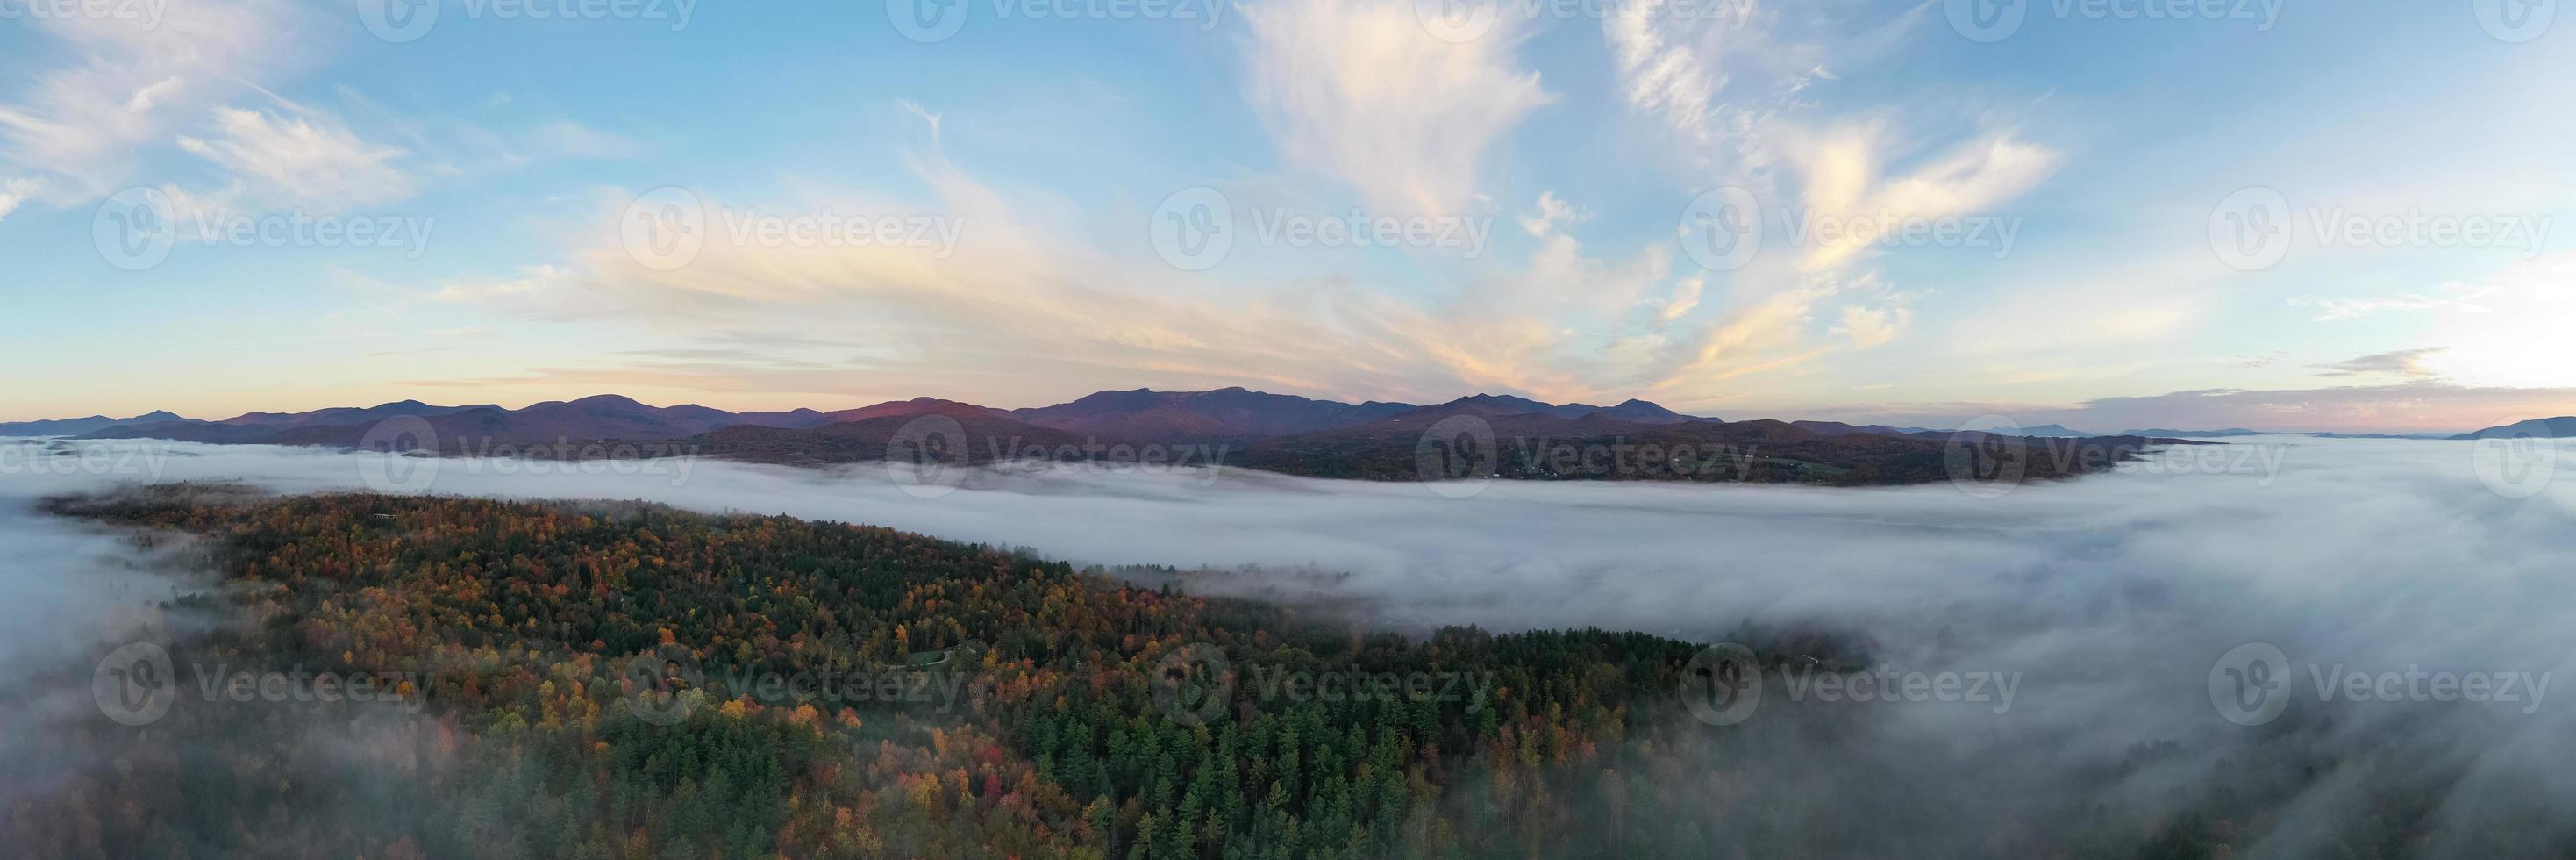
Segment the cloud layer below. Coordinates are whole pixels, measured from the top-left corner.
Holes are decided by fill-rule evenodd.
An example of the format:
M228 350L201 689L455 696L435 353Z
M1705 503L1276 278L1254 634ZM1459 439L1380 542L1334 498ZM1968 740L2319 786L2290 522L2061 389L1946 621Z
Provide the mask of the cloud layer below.
M1872 745L1805 751L1826 782L1892 767L1927 793L1969 766L1994 800L1956 835L2040 811L2072 791L2107 799L2212 777L2224 757L2249 754L2275 735L2223 721L2207 687L2221 655L2246 642L2278 645L2294 667L2287 716L2316 750L2400 749L2454 792L2460 824L2567 807L2567 794L2492 797L2503 786L2547 785L2540 763L2566 761L2576 698L2512 704L2323 701L2312 691L2310 673L2434 671L2561 674L2576 653L2576 592L2563 573L2576 565L2576 474L2498 473L2498 466L2552 466L2488 444L2259 437L2223 447L2178 448L2104 476L1975 499L1947 485L1878 490L1495 483L1469 499L1444 499L1417 485L1315 481L1239 471L1130 474L1079 468L979 473L951 494L919 498L872 465L830 472L703 462L603 465L567 472L560 465L447 459L424 483L432 492L509 497L642 498L708 511L747 511L887 525L958 539L1025 546L1072 561L1218 567L1194 586L1332 599L1408 628L1462 622L1504 628L1601 625L1714 641L1736 630L1823 630L1865 643L1871 661L1906 671L2018 674L2017 696L2001 714L1988 702L1878 707ZM145 480L243 479L284 492L366 489L388 462L360 453L145 443L96 448L84 470L38 471L21 458L0 526L34 554L6 580L15 629L62 642L84 641L100 610L76 583L111 556L76 524L29 519L36 496ZM2299 814L2347 822L2369 794L2330 778L2296 803ZM2102 774L2140 743L2178 741L2181 759L2106 782ZM2507 478L2538 492L2519 499L2490 489ZM1781 703L1789 715L1828 705ZM2576 470L2576 447L2553 461Z

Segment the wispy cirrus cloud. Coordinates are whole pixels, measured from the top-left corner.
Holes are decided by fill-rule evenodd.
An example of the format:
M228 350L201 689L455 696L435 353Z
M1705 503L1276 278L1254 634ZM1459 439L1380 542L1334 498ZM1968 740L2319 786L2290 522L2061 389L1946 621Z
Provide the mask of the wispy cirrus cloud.
M1488 150L1528 114L1553 100L1534 71L1523 71L1513 57L1520 40L1507 19L1485 37L1452 44L1427 33L1411 5L1350 0L1294 0L1244 10L1252 34L1247 53L1247 95L1277 139L1277 149L1291 166L1345 181L1371 206L1386 212L1463 214L1477 194L1479 169Z
M203 137L188 133L177 138L179 148L213 163L234 178L233 193L279 205L310 206L336 211L375 205L408 198L416 187L411 175L395 163L409 154L406 150L363 141L334 115L276 98L273 111L220 106L202 131Z
M157 21L111 16L73 16L27 20L21 24L46 36L69 60L61 66L34 76L21 90L0 95L0 163L8 171L46 180L35 192L58 206L104 195L133 182L148 153L169 146L179 130L202 120L211 107L254 89L256 82L305 64L313 58L302 8L277 0L212 0L204 3L171 4Z

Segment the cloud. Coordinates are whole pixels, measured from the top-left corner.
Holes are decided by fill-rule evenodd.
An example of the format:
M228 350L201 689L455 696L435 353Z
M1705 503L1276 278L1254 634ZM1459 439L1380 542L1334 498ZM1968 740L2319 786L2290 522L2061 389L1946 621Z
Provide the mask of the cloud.
M899 99L895 102L900 108L918 118L925 123L934 146L940 142L942 120L941 116L910 100Z
M423 297L545 320L611 323L651 338L738 336L843 344L799 354L820 367L783 368L717 360L682 368L604 355L587 366L553 366L529 375L480 377L494 384L653 384L738 395L750 393L910 396L926 393L1004 403L1046 404L1090 388L1242 386L1343 399L1444 400L1469 391L1499 391L1560 401L1635 397L1703 349L1698 339L1663 334L1701 302L1698 278L1674 278L1670 246L1649 246L1612 260L1594 257L1570 231L1585 220L1581 205L1543 192L1520 222L1531 242L1525 264L1515 267L1489 257L1448 289L1419 294L1332 269L1313 276L1280 276L1327 252L1242 247L1243 260L1192 273L1091 241L1097 219L1054 220L1044 198L988 186L934 149L905 160L927 196L903 199L861 190L800 186L795 202L704 197L704 246L682 267L657 271L630 258L621 240L631 192L604 188L593 210L565 229L563 258L499 276L451 279ZM739 233L732 222L750 213L823 213L917 214L957 225L956 248L763 242ZM1728 354L1763 357L1797 338L1764 324ZM1229 193L1249 199L1269 190L1229 186Z
M1479 167L1488 149L1530 112L1552 100L1535 73L1519 71L1512 55L1519 41L1509 15L1484 37L1460 43L1444 42L1424 30L1411 5L1347 0L1291 0L1245 9L1244 17L1252 31L1247 53L1247 97L1257 106L1284 159L1293 167L1343 180L1370 206L1387 213L1464 214L1476 196Z
M1543 191L1530 212L1519 217L1518 222L1525 232L1535 237L1545 237L1556 233L1565 225L1577 219L1579 214L1572 205L1557 197L1553 191Z
M1997 131L1939 152L1899 175L1889 175L1887 133L1874 123L1832 129L1809 137L1792 157L1803 179L1802 223L1893 224L1972 216L2009 217L1993 209L2033 187L2055 172L2062 158L2056 150L2020 141L2012 131ZM1833 269L1873 249L1879 233L1844 231L1839 237L1817 232L1802 238L1808 251L1803 265L1812 270Z
M33 178L16 178L0 182L0 218L4 218L20 206L42 186L41 181Z
M406 150L364 142L332 115L279 99L277 112L226 107L216 109L203 137L182 135L178 146L221 167L235 177L250 198L279 206L311 206L336 212L406 199L414 192L413 178L392 162L409 154Z
M2279 362L2288 353L2278 350L2274 350L2259 354L2239 357L2225 362L2228 367L2243 369L2257 369L2271 366Z
M175 131L202 118L210 106L254 88L259 80L282 73L312 59L299 8L270 0L215 0L211 2L170 4L153 27L144 20L102 16L76 16L20 22L30 31L51 37L73 59L63 66L34 75L23 90L0 99L0 168L49 179L41 190L47 202L63 206L103 196L135 181L135 174L147 151L170 145Z
M2385 312L2456 311L2470 313L2491 313L2491 309L2471 297L2436 298L2410 294L2390 297L2361 299L2341 299L2302 297L2290 300L2294 306L2314 307L2318 309L2317 321L2345 321Z
M535 151L555 157L593 159L621 159L638 157L646 148L630 138L567 120L558 120L539 126L531 135Z
M1857 305L1850 305L1843 308L1840 324L1832 330L1834 334L1848 338L1853 348L1865 348L1881 345L1894 340L1899 332L1911 318L1911 310L1903 307L1885 308L1873 308Z
M1689 44L1677 43L1666 33L1678 17L1626 9L1604 17L1604 35L1612 50L1629 106L1641 113L1659 115L1689 142L1705 145L1716 134L1710 118L1714 96L1727 85L1727 75L1717 70Z
M2430 347L2371 354L2332 364L2315 366L2326 370L2316 375L2323 377L2347 377L2369 375L2385 375L2417 380L2435 377L2435 373L2423 365L2427 356L2446 351L2448 347Z
M1797 146L1785 118L1817 108L1806 92L1815 82L1840 80L1833 68L1869 66L1891 54L1924 17L1922 5L1882 19L1864 29L1851 27L1852 17L1829 4L1784 4L1773 7L1748 1L1698 4L1614 4L1602 18L1603 34L1617 72L1619 92L1631 110L1665 125L1695 164L1750 175L1769 169L1781 153Z
M1659 324L1667 325L1687 315L1697 307L1705 288L1705 276L1695 275L1682 279L1677 283L1670 296L1656 312L1656 319Z

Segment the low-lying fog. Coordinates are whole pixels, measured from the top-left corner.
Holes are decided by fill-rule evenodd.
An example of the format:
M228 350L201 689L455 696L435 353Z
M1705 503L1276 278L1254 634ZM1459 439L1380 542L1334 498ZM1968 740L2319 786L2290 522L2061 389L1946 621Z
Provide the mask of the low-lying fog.
M1878 703L1888 727L1876 748L1802 753L1926 761L1896 778L1917 790L1982 792L2001 821L2068 787L2059 777L2118 761L2134 743L2173 740L2198 753L2166 772L2117 783L2142 798L2167 782L2227 781L2230 757L2284 726L2334 720L2320 743L2405 752L2401 765L2445 769L2444 831L2424 837L2427 853L2471 852L2471 834L2506 815L2539 816L2563 833L2576 818L2575 718L2576 592L2576 447L2550 450L2471 442L2244 437L2227 446L2171 448L2109 474L1985 495L1945 484L1889 489L1495 482L1462 499L1420 485L1318 481L1251 472L1028 465L974 474L958 489L897 483L880 464L820 471L702 461L589 463L389 459L385 455L255 446L0 440L0 617L10 649L111 638L96 627L115 600L159 596L122 578L96 585L117 541L30 511L38 497L141 481L241 480L284 492L386 488L505 497L646 499L709 512L746 511L884 525L962 540L1022 546L1072 562L1262 568L1231 573L1252 588L1319 588L1382 612L1390 624L1633 628L1714 643L1736 630L1821 629L1865 640L1872 669L1993 678L1984 701ZM2354 812L2353 779L2324 778L2288 807L2264 853L2309 854ZM2257 662L2287 667L2287 715L2249 704L2246 670ZM2475 675L2496 701L2437 701ZM2358 672L2366 676L2360 693L2332 680Z

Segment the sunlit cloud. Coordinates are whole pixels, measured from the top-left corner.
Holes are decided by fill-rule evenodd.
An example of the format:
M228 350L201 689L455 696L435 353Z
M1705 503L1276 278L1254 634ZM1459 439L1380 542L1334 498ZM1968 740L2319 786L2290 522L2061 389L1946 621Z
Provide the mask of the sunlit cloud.
M1342 180L1373 207L1390 212L1453 214L1466 212L1478 189L1479 170L1486 152L1526 116L1552 100L1536 72L1523 70L1512 55L1519 42L1508 15L1483 37L1453 44L1427 32L1411 5L1345 0L1296 0L1247 8L1243 16L1252 32L1247 54L1247 96L1276 136L1282 157L1301 169Z

